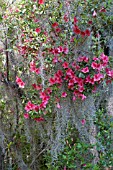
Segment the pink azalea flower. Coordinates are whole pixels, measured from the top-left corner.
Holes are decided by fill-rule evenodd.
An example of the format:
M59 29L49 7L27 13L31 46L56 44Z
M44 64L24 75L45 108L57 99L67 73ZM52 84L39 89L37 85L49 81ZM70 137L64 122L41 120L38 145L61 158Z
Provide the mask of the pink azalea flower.
M87 97L83 94L78 95L83 99L81 100L85 100L86 98Z
M64 47L63 50L65 54L68 54L69 50L68 47Z
M66 170L66 166L64 166L64 170Z
M99 73L97 74L95 74L94 77L94 81L99 81L104 77L103 74Z
M92 93L95 93L97 91L97 87L95 85L93 89L92 88Z
M89 68L87 67L83 68L81 71L84 73L88 73L89 72Z
M100 58L102 61L104 65L105 66L106 66L109 60L108 56L106 56L103 52L100 56Z
M26 104L25 109L28 113L29 111L34 109L35 107L36 106L32 103L30 102L32 101L30 101Z
M38 4L42 5L40 4L44 4L44 0L39 0L38 3Z
M62 65L64 69L68 68L69 64L66 62L65 61Z
M48 87L46 90L47 94L50 95L52 93L52 89Z
M20 78L16 76L16 83L18 84L20 88L24 88L25 84L21 79L22 78Z
M63 81L61 77L55 77L56 84L57 83L61 85Z
M39 19L35 18L34 21L35 23L39 22Z
M57 49L59 53L62 53L64 50L62 46L59 46Z
M88 75L85 80L85 83L89 83L94 84L94 78L91 78L90 75Z
M74 86L74 79L70 79L68 85L69 86Z
M85 56L82 56L78 58L78 62L86 62L86 64L89 60L89 58Z
M113 70L109 70L107 73L108 76L112 78L113 78Z
M54 85L56 83L55 78L50 78L49 81L50 85Z
M58 62L58 58L55 56L53 59L53 63L57 63Z
M41 90L42 88L42 86L41 85L37 85L34 83L33 85L32 83L32 87L37 90Z
M86 167L86 164L81 165L84 167Z
M95 62L92 62L91 66L93 69L97 69L97 65L99 65Z
M35 70L34 70L37 75L40 74L40 68L35 68Z
M96 57L93 57L94 62L95 61L98 61L100 59Z
M85 81L81 78L77 78L78 82L78 86L81 87L83 87L83 81Z
M66 91L65 93L64 91L61 96L61 97L65 98L67 95Z
M97 15L96 11L94 9L93 16L94 17L98 16Z
M57 74L59 77L63 76L63 73L60 69L59 71L58 69Z
M83 88L82 86L78 88L79 93L80 92L83 92L84 90L84 86Z
M28 113L24 113L24 118L27 119L29 118L29 114Z
M61 107L59 103L57 103L57 108L59 108L60 110Z
M76 99L75 95L74 97L73 95L73 101L77 100Z
M75 74L74 73L72 69L68 68L66 71L66 75L70 76L70 78L73 78Z
M81 122L82 125L85 125L86 121L85 119L82 119Z

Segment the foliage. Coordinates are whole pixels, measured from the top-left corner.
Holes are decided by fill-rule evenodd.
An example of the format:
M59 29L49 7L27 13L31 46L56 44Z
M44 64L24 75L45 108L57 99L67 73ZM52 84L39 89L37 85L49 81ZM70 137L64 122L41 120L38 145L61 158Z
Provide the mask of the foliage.
M47 143L45 138L43 138L42 146L37 149L37 145L42 139L41 133L42 128L39 132L39 126L44 127L44 132L47 132L45 123L46 124L50 118L53 120L55 116L55 109L61 109L60 103L68 97L74 101L86 99L88 95L94 93L100 84L107 85L113 81L112 58L104 54L104 47L112 33L111 24L112 26L112 15L110 15L112 2L110 0L106 2L94 0L81 1L58 1L28 0L23 0L16 4L6 4L1 1L0 5L1 9L0 18L2 28L0 38L3 43L0 49L0 57L1 75L0 73L2 97L1 98L1 106L3 113L1 116L3 121L2 128L5 133L10 132L10 135L6 137L6 144L9 155L12 156L14 161L16 162L15 148L22 148L21 154L24 162L31 168L38 166L36 153L40 153L43 148ZM73 140L70 140L70 135L74 134L73 129L69 129L69 135L65 142L69 141L70 145L67 144L63 153L59 157L58 165L57 169L60 167L76 168L77 165L73 162L73 160L76 154L76 162L80 162L80 166L85 165L85 155L83 158L80 154L86 155L91 146L80 141L79 137L75 137L76 145L72 145ZM33 127L25 125L25 121L30 121ZM103 166L104 154L102 154L100 165ZM35 154L33 164L32 163L32 157L34 150L35 147ZM89 161L85 168L92 166ZM101 131L100 123L99 126L99 131ZM67 157L69 157L69 162L67 162ZM54 122L52 126L56 126ZM106 163L106 165L110 165L110 163ZM108 33L106 37L106 32ZM27 130L29 131L27 135Z
M47 156L46 154L45 157L47 164L48 169L52 170L52 169L56 170L63 169L74 169L78 168L83 170L87 169L98 170L102 170L106 167L112 167L113 163L113 155L112 146L113 140L111 136L113 125L112 117L107 115L104 110L105 109L100 109L102 110L97 111L95 121L96 126L97 124L98 132L96 137L97 139L96 147L99 152L99 160L98 164L94 166L92 163L91 164L93 158L90 152L90 149L93 149L93 145L85 143L78 138L78 133L76 129L77 128L72 128L69 124L69 128L67 130L67 136L63 142L65 143L64 149L60 152L57 160L53 163L51 161L51 157L48 150Z

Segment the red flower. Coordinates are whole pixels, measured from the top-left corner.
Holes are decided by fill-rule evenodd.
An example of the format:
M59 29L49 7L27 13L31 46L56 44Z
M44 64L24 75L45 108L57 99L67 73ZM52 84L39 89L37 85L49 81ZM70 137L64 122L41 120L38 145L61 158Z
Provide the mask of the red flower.
M53 29L54 28L58 27L58 23L56 22L52 24Z
M44 118L42 117L38 117L40 118L35 118L33 119L37 122L41 122L44 121Z
M88 24L91 25L92 23L91 19L89 22L88 20Z
M78 21L76 17L74 17L74 23L75 25Z
M85 31L86 36L90 36L90 31L91 30L87 29Z
M82 37L83 37L87 34L83 31L80 32L82 33L80 33Z
M37 113L39 110L39 106L37 104L34 108L34 109Z
M56 83L55 78L50 78L49 81L50 85L54 85Z
M39 0L38 3L38 4L42 5L40 4L44 4L44 0Z
M64 91L61 96L61 97L65 98L67 95L66 91L65 93Z
M64 16L64 21L67 22L69 21L68 15L66 13Z
M57 33L61 32L61 29L60 28L56 28L55 30Z
M73 31L74 31L75 34L80 34L81 32L81 31L78 27L74 27Z
M99 12L106 12L106 9L103 7L102 7Z
M62 65L64 69L68 68L69 64L66 62L65 61Z
M41 31L41 29L40 28L37 28L36 27L35 32L40 33Z

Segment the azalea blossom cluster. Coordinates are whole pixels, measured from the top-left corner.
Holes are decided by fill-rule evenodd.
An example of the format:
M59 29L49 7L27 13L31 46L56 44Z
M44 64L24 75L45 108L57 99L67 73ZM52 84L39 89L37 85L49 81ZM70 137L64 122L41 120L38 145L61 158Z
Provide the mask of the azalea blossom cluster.
M30 113L31 111L35 113L38 113L38 115L34 116L34 120L38 122L43 121L44 121L44 119L39 113L39 111L43 111L44 113L44 110L46 107L49 101L50 97L50 95L52 92L51 88L48 88L44 91L41 90L41 88L38 88L39 94L39 98L41 99L40 104L34 104L30 101L29 100L25 107L26 114L25 112L24 117L24 118L28 119L30 117ZM36 90L37 89L37 85L35 84L33 84L33 86Z
M84 30L86 31L80 30L80 29L77 24L78 21L76 17L74 17L74 23L73 32L78 35L78 34L82 36L82 37L86 36L90 36L90 30L88 29Z
M66 61L62 63L62 70L58 70L54 75L54 76L49 79L50 86L56 85L59 86L57 87L62 86L63 83L66 83L69 91L73 91L73 100L77 100L75 99L80 98L83 100L87 97L87 91L93 92L95 91L97 86L103 81L106 79L106 83L108 84L109 83L113 80L113 70L112 70L106 66L108 66L109 59L108 56L104 55L104 53L103 53L99 56L101 57L94 57L92 60L85 56L81 56L74 62L70 64ZM67 96L66 94L65 97Z
M74 101L78 99L84 100L86 99L89 92L96 92L96 89L100 83L102 83L105 79L107 84L110 83L113 79L113 71L112 69L108 67L109 62L109 58L103 53L98 57L93 57L93 59L90 59L86 56L81 56L75 61L69 64L66 60L65 62L60 61L61 67L61 69L57 70L52 77L49 78L47 83L48 87L43 92L41 84L32 84L33 88L38 91L39 97L41 100L40 104L34 104L30 101L29 100L25 107L26 112L24 115L25 118L29 118L30 113L32 112L30 111L35 112L36 117L33 119L39 122L44 120L43 116L40 116L39 112L41 111L44 113L46 113L45 109L46 111L47 106L52 99L53 101L53 96L54 96L54 101L56 101L56 106L59 110L61 108L60 103L60 98L66 98L71 91L72 95L72 100ZM58 90L61 95L58 97L53 95L54 94L54 88L55 86ZM61 87L65 84L67 87L66 91L60 92ZM32 62L30 65L30 69L36 65Z

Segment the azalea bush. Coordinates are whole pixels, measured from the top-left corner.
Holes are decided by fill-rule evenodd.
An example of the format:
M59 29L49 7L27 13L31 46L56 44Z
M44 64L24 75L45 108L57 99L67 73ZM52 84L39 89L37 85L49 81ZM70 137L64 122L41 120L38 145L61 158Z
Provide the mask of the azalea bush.
M28 87L28 83L24 82L21 77L23 71L28 72L26 69L28 69L30 74L36 77L36 81L33 80L30 88L31 90L31 96L28 101L25 105L25 111L24 117L27 118L31 117L37 121L44 121L44 116L52 109L49 109L53 104L60 109L60 98L64 98L71 94L72 96L72 100L81 99L83 100L86 99L88 94L95 91L99 84L106 81L107 84L111 82L113 78L113 71L111 67L109 67L110 61L109 57L104 54L101 49L98 53L93 52L91 55L87 54L87 51L83 52L81 48L83 44L90 40L89 36L90 38L95 33L93 29L94 25L99 21L105 17L107 11L107 7L105 2L105 7L99 3L96 10L92 11L93 9L88 6L88 2L84 2L81 5L81 9L82 10L78 9L80 17L76 15L78 14L73 14L71 10L71 2L53 2L53 8L57 3L57 7L55 11L51 11L51 16L49 13L51 1L50 2L38 1L32 1L25 4L24 1L15 9L10 9L10 12L4 16L5 23L11 21L9 29L13 27L18 29L19 39L14 41L15 43L14 45L19 54L23 57L23 61L27 64L27 68L24 64L24 68L20 67L20 74L16 76L16 82L20 88ZM82 16L83 10L85 13L87 8L90 10L89 15L92 19L91 21L90 19ZM90 51L95 50L94 46L90 47ZM32 96L36 96L36 100L32 100ZM79 50L81 50L81 55L78 54ZM99 33L99 27L96 32ZM92 55L97 54L97 57ZM61 10L65 7L64 11ZM92 7L93 5L96 3L92 3ZM41 19L38 19L40 15ZM77 6L76 2L74 5ZM85 25L83 29L83 24ZM85 7L87 5L86 9Z

